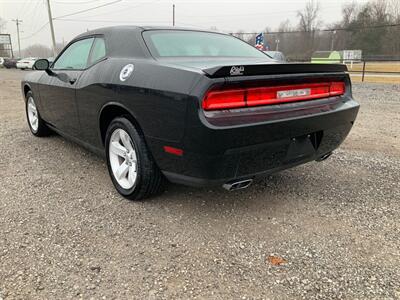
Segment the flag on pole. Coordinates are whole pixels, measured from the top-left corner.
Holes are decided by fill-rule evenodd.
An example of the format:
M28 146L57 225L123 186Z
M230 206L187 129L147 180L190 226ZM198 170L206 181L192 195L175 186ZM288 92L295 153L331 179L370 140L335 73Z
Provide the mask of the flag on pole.
M264 50L264 35L265 34L261 33L256 36L255 45L256 48L262 51Z

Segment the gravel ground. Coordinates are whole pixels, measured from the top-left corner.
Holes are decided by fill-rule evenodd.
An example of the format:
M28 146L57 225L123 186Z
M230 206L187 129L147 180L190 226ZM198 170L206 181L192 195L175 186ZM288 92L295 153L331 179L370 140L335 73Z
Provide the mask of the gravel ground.
M259 180L248 189L236 192L227 192L221 189L199 189L170 185L164 194L147 202L131 202L120 197L112 186L103 160L56 135L46 138L33 138L26 125L24 107L19 88L19 81L24 72L0 70L0 299L68 299L72 298L97 299L186 299L190 298L205 299L400 299L400 188L400 85L354 85L354 95L362 105L355 127L342 147L329 159L321 163L314 162Z

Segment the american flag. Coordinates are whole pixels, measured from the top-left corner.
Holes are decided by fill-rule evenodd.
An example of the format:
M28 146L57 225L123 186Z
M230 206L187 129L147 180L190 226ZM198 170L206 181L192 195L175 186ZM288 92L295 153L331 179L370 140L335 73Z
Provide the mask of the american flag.
M263 49L264 51L264 35L265 34L261 33L256 36L255 45L256 48L262 51Z

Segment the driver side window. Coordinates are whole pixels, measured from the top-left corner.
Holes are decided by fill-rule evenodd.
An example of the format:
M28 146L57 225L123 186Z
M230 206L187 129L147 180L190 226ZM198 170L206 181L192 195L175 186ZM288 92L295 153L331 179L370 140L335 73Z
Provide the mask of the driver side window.
M86 68L90 51L94 38L88 38L86 39L80 40L70 45L62 54L53 65L53 69L58 70L68 69L69 70L81 70Z

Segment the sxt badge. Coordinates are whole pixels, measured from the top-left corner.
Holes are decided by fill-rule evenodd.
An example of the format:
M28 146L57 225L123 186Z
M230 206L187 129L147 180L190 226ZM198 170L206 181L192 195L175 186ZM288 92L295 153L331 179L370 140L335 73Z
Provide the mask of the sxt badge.
M128 64L123 67L120 73L119 79L122 81L124 81L128 79L132 74L134 70L134 65L132 64Z

